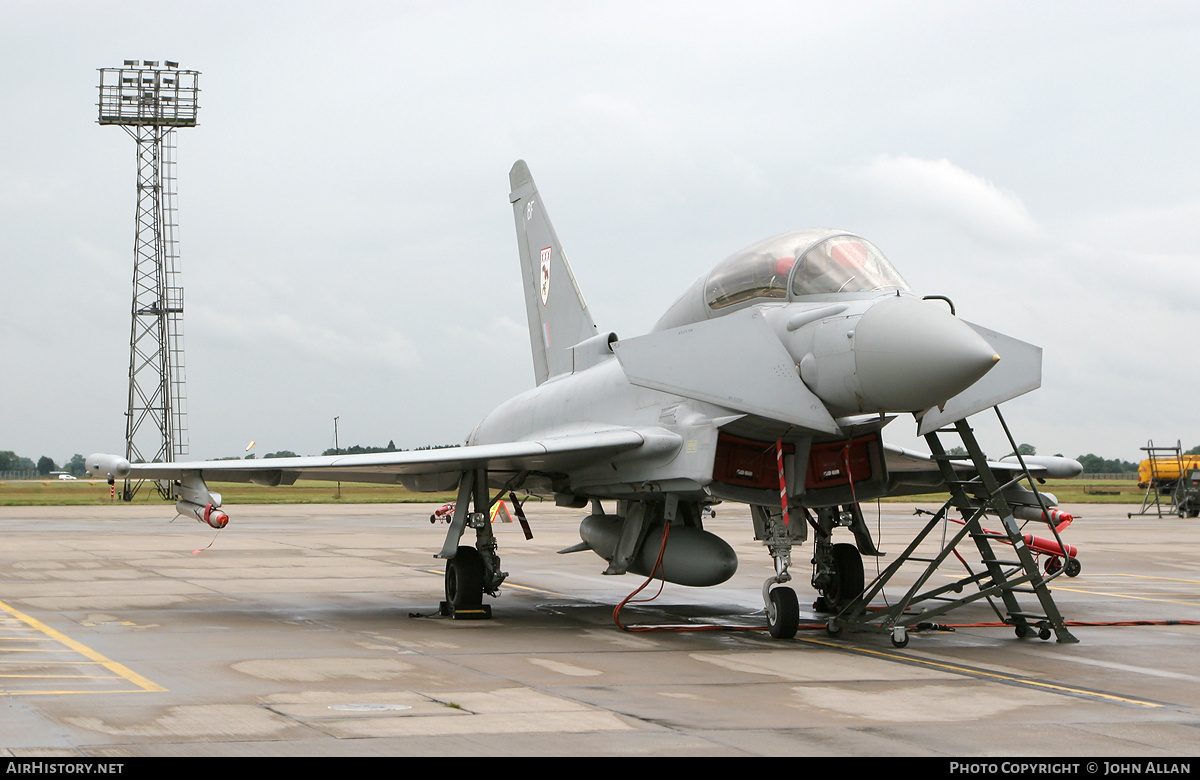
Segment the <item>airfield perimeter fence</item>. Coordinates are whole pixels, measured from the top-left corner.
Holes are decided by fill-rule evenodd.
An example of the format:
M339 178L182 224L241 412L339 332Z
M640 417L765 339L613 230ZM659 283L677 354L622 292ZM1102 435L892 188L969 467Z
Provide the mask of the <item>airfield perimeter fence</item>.
M0 480L33 480L46 477L42 475L36 470L20 470L0 471Z

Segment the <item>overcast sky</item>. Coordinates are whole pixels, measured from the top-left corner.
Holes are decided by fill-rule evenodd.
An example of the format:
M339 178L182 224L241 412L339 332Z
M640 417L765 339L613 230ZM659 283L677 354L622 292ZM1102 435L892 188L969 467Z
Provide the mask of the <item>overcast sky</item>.
M918 293L951 296L961 317L1044 347L1043 387L1005 407L1014 435L1043 453L1140 459L1144 443L1200 445L1200 349L1200 6L1194 3L892 2L454 2L5 3L0 52L0 448L33 458L123 451L135 203L135 143L119 128L96 125L98 70L131 59L170 59L201 72L200 126L177 134L190 458L285 450L314 455L331 446L336 415L342 444L457 444L495 404L533 385L507 174L515 159L527 159L599 328L627 337L644 333L686 285L730 253L767 236L802 227L838 226L879 245ZM918 446L910 419L888 427L889 440ZM1004 445L986 432L984 448L997 457Z

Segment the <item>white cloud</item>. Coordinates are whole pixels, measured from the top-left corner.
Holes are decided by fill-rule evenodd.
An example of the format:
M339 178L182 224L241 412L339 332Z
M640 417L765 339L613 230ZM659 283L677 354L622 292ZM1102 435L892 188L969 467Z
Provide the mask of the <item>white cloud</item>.
M917 211L951 221L967 232L992 242L1024 244L1038 240L1041 230L1022 202L1015 194L1002 190L990 181L960 168L947 159L930 160L907 156L879 155L869 164L853 172L853 180L895 204L898 208Z
M409 337L389 328L376 328L352 335L322 326L304 323L287 313L271 313L248 315L214 310L201 306L196 313L204 322L208 337L235 342L244 350L269 344L272 352L290 352L321 364L340 368L361 365L397 370L415 367L420 364L420 352Z

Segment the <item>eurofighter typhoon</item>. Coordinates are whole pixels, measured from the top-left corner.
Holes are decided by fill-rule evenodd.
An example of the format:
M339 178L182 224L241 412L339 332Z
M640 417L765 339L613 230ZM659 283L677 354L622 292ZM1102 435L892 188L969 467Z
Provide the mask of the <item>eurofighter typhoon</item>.
M229 520L209 482L246 482L274 486L303 479L398 483L413 491L458 491L440 558L446 559L444 611L459 618L491 615L483 595L496 596L506 578L487 514L494 502L519 493L553 498L559 506L591 509L580 525L581 544L564 552L591 550L607 562L606 574L638 573L689 586L715 586L731 578L739 562L728 543L703 528L703 509L722 501L745 502L752 508L753 532L770 554L775 568L762 587L768 626L774 637L794 637L799 621L798 598L790 583L791 551L813 530L812 582L833 634L845 626L872 628L863 610L873 591L864 584L862 554L878 555L858 504L881 497L951 490L968 525L960 535L983 536L977 520L988 511L999 516L1020 558L1019 583L1041 581L1013 518L1049 519L1053 496L1013 487L1012 475L1074 476L1079 464L1059 457L988 463L969 440L971 456L957 459L941 450L936 431L1040 385L1041 349L957 318L948 300L919 298L879 250L863 238L831 228L800 230L760 241L722 261L683 292L648 334L627 339L596 329L525 161L518 161L509 173L536 385L488 413L459 447L423 451L257 460L133 464L117 455L91 455L87 467L97 478L171 480L179 512L221 529ZM934 455L884 445L881 429L900 414L913 414ZM1059 641L1072 641L1051 601L1046 616L1031 617L1006 597L1007 619L1023 637L1039 620L1059 631ZM1013 587L995 561L984 566L993 576L975 584L1004 596ZM894 614L882 627L904 644L905 618ZM855 543L832 543L838 527L849 529ZM462 537L473 528L474 545Z

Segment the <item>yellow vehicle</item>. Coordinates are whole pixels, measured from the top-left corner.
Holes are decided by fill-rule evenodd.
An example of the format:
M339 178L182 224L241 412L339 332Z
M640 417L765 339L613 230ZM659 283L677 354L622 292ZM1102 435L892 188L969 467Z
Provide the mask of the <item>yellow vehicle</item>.
M1200 469L1200 455L1184 455L1179 458L1173 457L1158 457L1151 459L1145 459L1140 462L1138 473L1138 486L1144 489L1150 486L1152 481L1158 483L1156 487L1163 486L1163 483L1174 483L1183 475L1187 475L1190 471Z

